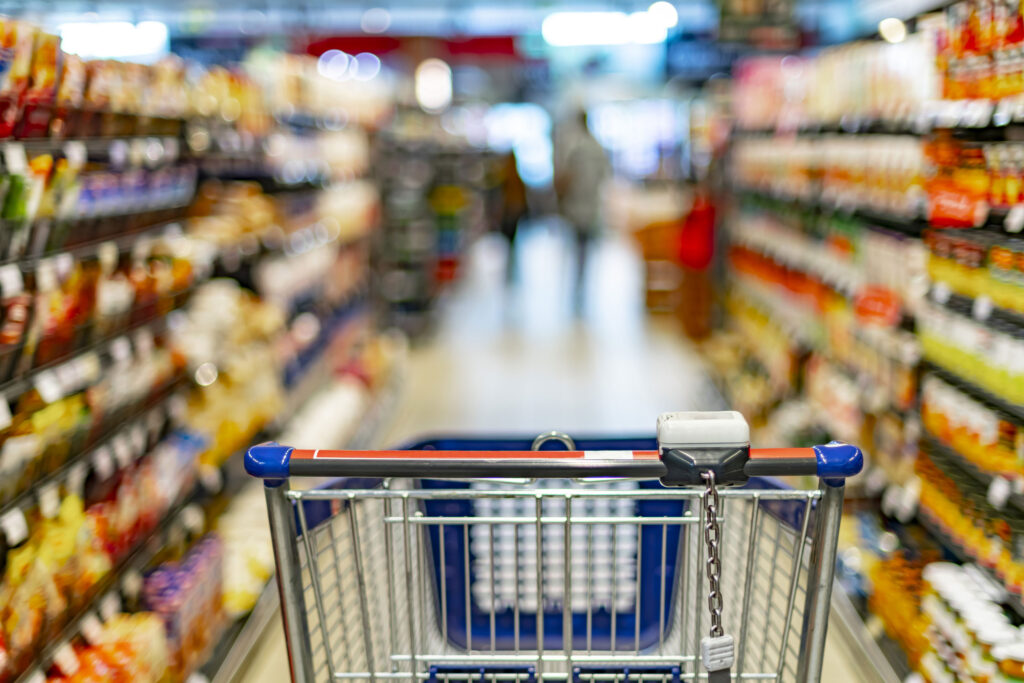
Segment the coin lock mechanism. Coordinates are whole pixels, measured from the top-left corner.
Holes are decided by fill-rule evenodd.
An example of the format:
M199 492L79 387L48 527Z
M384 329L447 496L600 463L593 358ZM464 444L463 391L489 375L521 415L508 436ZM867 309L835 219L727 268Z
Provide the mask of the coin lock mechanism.
M710 683L728 683L731 679L731 669L735 656L734 636L725 633L722 624L723 600L720 589L721 570L718 486L743 484L748 480L743 470L750 456L749 427L744 417L736 411L681 412L661 414L657 424L659 456L667 470L661 481L664 486L703 486L705 490L701 501L703 509L703 534L706 547L706 573L708 581L708 606L711 626L709 635L701 640L701 659Z
M667 471L660 481L666 486L704 486L706 479L703 473L712 472L717 486L744 484L748 478L744 473L744 467L750 456L749 427L743 415L736 411L694 412L663 413L657 420L657 436L660 457Z

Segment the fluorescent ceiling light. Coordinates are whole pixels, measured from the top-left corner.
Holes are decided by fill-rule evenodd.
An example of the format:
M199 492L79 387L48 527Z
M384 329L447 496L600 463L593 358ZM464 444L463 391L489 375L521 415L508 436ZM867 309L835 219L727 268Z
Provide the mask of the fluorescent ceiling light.
M167 25L157 21L145 21L135 24L128 22L72 22L59 25L57 31L61 38L61 47L64 51L78 55L84 58L129 60L141 62L152 62L167 54L169 50L169 34Z
M667 39L667 29L656 16L646 12L638 12L628 15L622 12L556 12L547 16L542 23L542 36L549 45L558 46L614 45L637 44L653 44L663 42Z

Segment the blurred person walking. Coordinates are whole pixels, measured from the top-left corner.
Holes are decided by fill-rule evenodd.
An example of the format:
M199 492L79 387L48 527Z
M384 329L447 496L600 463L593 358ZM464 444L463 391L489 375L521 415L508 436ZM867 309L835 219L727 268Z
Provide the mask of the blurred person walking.
M515 280L516 272L516 239L520 222L526 215L528 210L526 186L519 173L515 152L510 150L503 160L501 172L501 185L502 203L499 229L508 242L508 252L506 266L506 282L511 283Z
M584 285L588 252L600 226L601 188L611 174L611 166L605 150L590 132L586 111L580 109L568 127L555 139L554 184L560 213L569 224L575 238L577 265L574 307L577 314L582 313L584 300Z

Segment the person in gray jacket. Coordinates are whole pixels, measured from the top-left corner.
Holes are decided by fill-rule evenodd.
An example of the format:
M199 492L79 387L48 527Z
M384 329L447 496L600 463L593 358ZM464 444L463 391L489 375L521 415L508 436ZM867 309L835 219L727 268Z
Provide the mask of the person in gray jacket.
M605 150L589 131L586 111L581 109L555 143L554 185L560 213L567 222L574 234L577 260L576 282L574 303L577 314L583 311L583 290L588 252L600 226L600 208L603 202L601 195L602 186L611 174L611 166Z

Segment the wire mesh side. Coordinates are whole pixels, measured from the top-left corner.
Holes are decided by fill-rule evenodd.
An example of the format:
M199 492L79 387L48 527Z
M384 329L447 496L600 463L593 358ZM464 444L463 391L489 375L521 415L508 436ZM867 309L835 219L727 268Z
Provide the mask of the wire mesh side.
M334 502L334 515L310 531L300 511L298 539L302 585L317 680L487 680L535 683L539 680L612 681L629 667L632 678L655 681L691 680L706 675L698 667L700 639L709 632L700 492L676 493L687 500L685 511L673 517L594 516L595 500L629 494L639 500L659 495L645 491L613 492L563 490L509 491L495 488L457 493L421 490L288 492L292 499L317 498ZM746 679L792 680L796 677L809 559L809 508L817 492L765 492L729 492L721 498L723 626L738 639L736 673ZM639 601L618 599L618 586L631 598L641 590L640 577L646 577L643 591L654 591L655 644L639 647L637 630L613 631L611 647L593 638L598 621L624 612L639 615ZM472 514L444 517L425 516L423 501L456 497L503 499L511 495L531 502L510 512L498 503L480 506ZM638 555L621 578L617 544L629 533L635 549L644 528L661 530L655 554ZM494 607L514 611L514 642L505 648L499 641ZM766 509L765 501L801 510L795 530ZM455 571L474 580L456 588L435 579L434 570L444 577ZM453 629L476 620L484 631L467 631L465 643L453 642ZM558 620L535 620L537 604L559 613ZM462 540L462 546L431 544L431 534ZM561 638L559 647L548 646L542 630ZM673 555L669 541L671 528L680 533ZM595 530L605 528L605 544L595 543ZM509 551L521 562L498 556ZM472 676L458 668L475 666ZM674 561L674 575L666 569Z
M811 495L806 500L791 502L798 512L795 527L781 521L754 498L730 498L723 508L723 623L726 630L737 638L737 663L735 669L738 673L760 677L778 676L778 680L794 680L802 635L803 614L810 555L809 544ZM708 617L705 610L698 612L700 637L708 633Z
M402 499L365 499L353 496L342 504L334 515L313 529L308 530L302 504L298 505L301 579L317 681L341 678L369 681L403 671L408 675L412 670L416 626L410 607L420 598L413 566L406 568L405 559L415 562L419 542L415 535L401 525L385 528L385 510L402 509Z

